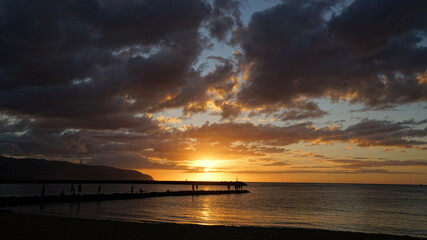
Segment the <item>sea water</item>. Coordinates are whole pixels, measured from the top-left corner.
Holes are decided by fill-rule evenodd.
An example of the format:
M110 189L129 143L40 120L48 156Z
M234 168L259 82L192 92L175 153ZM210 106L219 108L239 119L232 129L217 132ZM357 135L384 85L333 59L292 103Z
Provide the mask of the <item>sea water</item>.
M412 185L325 184L297 183L248 183L247 189L252 193L243 194L167 197L160 197L141 199L95 202L49 204L42 206L23 206L10 208L15 211L88 218L109 219L129 221L183 223L210 225L245 226L280 227L289 227L308 228L371 233L379 233L410 236L427 238L427 187ZM42 185L32 184L25 185L0 185L0 196L18 195L22 196L38 195ZM154 185L134 185L134 191L138 193L140 188L148 192L169 190L174 191L190 190L192 186ZM104 193L125 192L130 192L131 185L115 184L105 184L101 186ZM68 195L70 190L70 185L63 185L54 184L45 186L47 195L54 195L63 190ZM83 184L83 193L96 193L98 184ZM199 186L199 190L225 190L226 186Z

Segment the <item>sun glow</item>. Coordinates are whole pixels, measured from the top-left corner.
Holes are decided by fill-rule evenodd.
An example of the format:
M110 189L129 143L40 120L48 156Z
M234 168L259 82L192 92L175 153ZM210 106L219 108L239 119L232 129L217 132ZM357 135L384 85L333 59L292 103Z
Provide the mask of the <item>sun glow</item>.
M204 172L208 172L217 167L218 167L218 165L217 161L205 159L206 160L197 160L192 163L191 166L197 168L203 169Z

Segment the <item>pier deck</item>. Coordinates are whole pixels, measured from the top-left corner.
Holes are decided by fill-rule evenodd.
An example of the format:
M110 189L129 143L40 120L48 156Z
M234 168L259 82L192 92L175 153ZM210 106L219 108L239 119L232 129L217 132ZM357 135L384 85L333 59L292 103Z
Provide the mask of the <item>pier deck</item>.
M217 185L228 186L226 185L233 186L247 186L247 184L243 182L239 181L162 181L132 180L0 180L0 184L70 184L74 183L74 184L78 183L83 184L159 184L182 185Z
M174 191L160 192L138 193L125 193L103 194L90 194L76 195L54 196L48 196L40 197L42 196L19 197L0 197L0 207L16 206L20 205L43 204L55 203L74 202L104 201L113 200L124 200L157 197L182 196L214 195L229 194L237 194L250 193L246 190L231 190L229 191Z

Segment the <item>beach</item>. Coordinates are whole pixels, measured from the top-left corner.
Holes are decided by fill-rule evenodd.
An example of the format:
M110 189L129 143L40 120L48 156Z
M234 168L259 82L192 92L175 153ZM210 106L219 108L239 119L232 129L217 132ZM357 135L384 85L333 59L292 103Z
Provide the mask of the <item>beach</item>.
M52 239L79 239L83 240L110 239L130 240L137 239L148 239L152 240L161 239L202 239L206 240L213 239L289 239L295 240L320 239L397 239L418 239L406 236L396 236L392 235L359 233L309 229L285 228L245 227L221 226L207 226L191 224L149 223L144 223L104 220L86 219L42 215L22 214L10 212L0 212L0 239L6 240L19 239L49 240Z

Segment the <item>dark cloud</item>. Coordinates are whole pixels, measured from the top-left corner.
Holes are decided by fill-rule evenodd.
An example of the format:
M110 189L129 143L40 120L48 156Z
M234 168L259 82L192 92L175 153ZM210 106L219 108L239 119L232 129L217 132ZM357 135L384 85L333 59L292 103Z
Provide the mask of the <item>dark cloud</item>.
M343 41L363 52L370 51L377 51L388 47L388 45L393 39L393 37L404 35L413 31L425 31L427 28L427 2L420 0L403 1L393 0L385 1L377 0L371 1L356 1L343 11L343 13L330 21L329 26L330 32Z
M328 114L324 111L320 109L316 103L312 102L306 102L298 101L296 102L290 103L286 105L287 110L285 110L281 113L277 115L277 117L284 121L288 120L292 120L309 119L320 118Z
M186 1L179 3L172 1L161 0L153 2L145 1L69 1L65 2L47 1L42 3L30 1L8 1L2 5L7 11L1 17L2 26L1 59L3 74L7 77L2 83L2 87L21 87L25 84L32 86L57 84L87 77L95 66L104 67L121 62L111 50L118 51L123 48L136 47L150 49L179 44L181 35L198 29L201 22L210 11L209 6L199 1Z
M242 110L240 106L231 104L226 102L224 102L220 105L221 111L222 109L221 114L222 119L231 119L235 118L240 115Z
M333 101L344 99L353 103L360 102L369 107L392 106L399 104L426 100L427 83L419 80L427 69L427 48L420 43L426 39L426 28L427 10L425 1L355 1L341 11L337 11L341 5L341 1L287 1L269 9L253 14L248 26L235 31L233 41L242 47L242 63L248 70L248 79L238 96L238 101L245 106L252 107L285 106L302 97L313 98L329 97Z
M418 122L418 124L423 124L427 123L427 118L423 120Z
M355 143L359 146L365 147L372 146L386 146L405 147L409 148L418 145L426 144L427 142L413 139L411 138L415 136L423 137L427 136L427 128L414 130L410 126L410 124L414 124L414 121L392 122L393 121L371 120L366 119L358 123L347 128L339 134L330 138L328 137L324 138L325 141L332 140Z
M160 103L165 97L179 95L183 89L188 89L192 79L205 80L192 66L207 43L199 32L199 28L210 18L212 7L204 1L191 0L179 2L166 0L156 1L74 1L61 2L53 1L36 2L32 1L3 1L0 17L0 102L0 110L13 114L29 115L34 118L50 118L47 122L60 122L53 125L69 123L69 127L90 127L98 124L102 118L104 126L116 124L106 122L110 120L115 121L129 115L128 127L132 127L132 115L141 112L158 111ZM174 107L181 107L189 104L184 100Z
M226 34L231 31L234 26L242 26L241 17L240 7L241 3L239 1L229 0L215 0L213 4L213 8L210 21L208 21L206 27L209 31L211 36L218 38L219 40L223 40L226 38Z
M337 163L340 164L340 167L350 169L361 169L368 168L389 167L423 167L427 166L427 161L425 160L404 160L406 161L400 160L402 161L396 160L385 160L381 161L375 160L349 160L343 159L345 160L329 160L329 162Z

